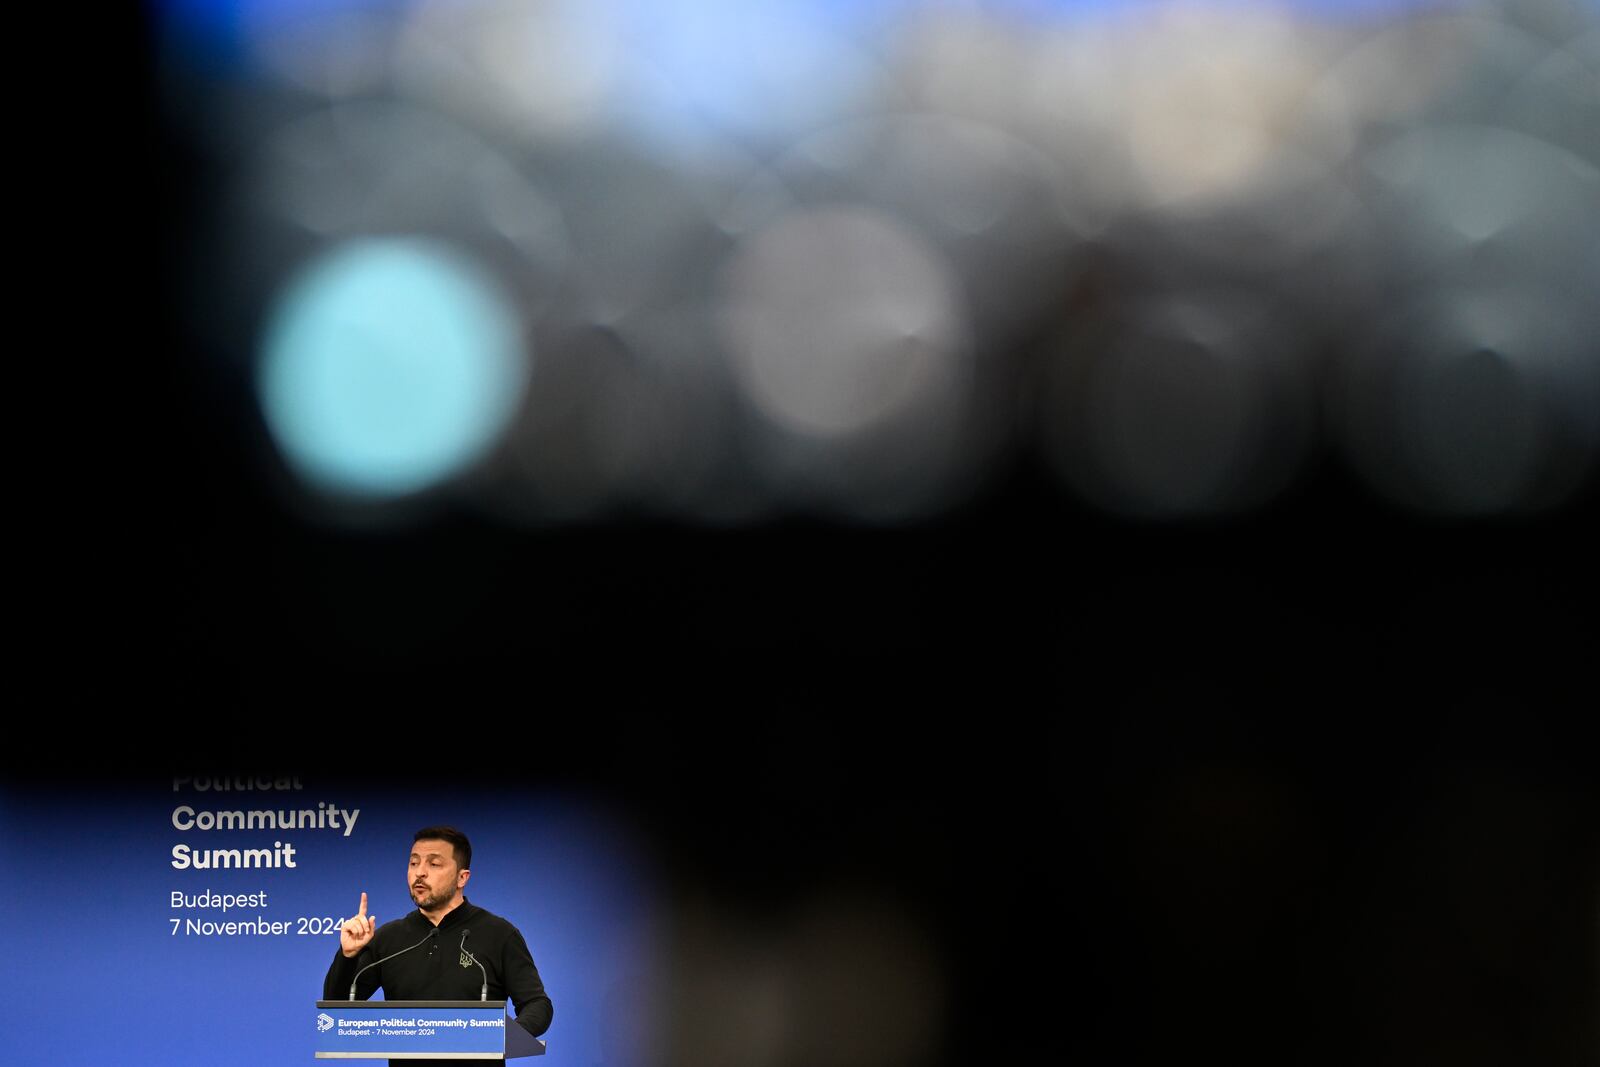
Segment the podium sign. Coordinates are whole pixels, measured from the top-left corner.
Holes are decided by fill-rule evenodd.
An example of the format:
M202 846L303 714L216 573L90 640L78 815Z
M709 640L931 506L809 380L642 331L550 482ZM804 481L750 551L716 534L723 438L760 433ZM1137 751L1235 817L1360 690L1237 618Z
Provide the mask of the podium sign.
M513 1056L543 1053L543 1044L527 1036L506 1012L503 1001L317 1001L316 1034L316 1059L418 1059L501 1060Z

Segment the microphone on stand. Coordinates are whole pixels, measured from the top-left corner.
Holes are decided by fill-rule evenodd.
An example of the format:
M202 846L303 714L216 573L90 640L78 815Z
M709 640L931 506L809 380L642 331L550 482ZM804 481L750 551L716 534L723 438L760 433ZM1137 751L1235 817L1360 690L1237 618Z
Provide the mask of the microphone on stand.
M362 974L369 969L419 947L437 934L439 929L435 928L421 940L415 944L383 958L372 962L359 970L353 978L350 987L348 1000L356 1001L356 984Z
M465 945L470 929L463 931L460 947L460 952L463 957L479 967L483 975L483 982L480 993L480 1001L487 1001L487 971L471 952L465 949Z

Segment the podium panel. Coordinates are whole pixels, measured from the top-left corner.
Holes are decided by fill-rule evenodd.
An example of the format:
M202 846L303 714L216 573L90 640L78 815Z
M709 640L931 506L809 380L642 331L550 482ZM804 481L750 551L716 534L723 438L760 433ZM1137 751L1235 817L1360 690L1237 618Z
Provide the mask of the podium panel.
M544 1043L527 1035L506 1012L503 1001L317 1001L315 1059L417 1059L498 1060L544 1053Z

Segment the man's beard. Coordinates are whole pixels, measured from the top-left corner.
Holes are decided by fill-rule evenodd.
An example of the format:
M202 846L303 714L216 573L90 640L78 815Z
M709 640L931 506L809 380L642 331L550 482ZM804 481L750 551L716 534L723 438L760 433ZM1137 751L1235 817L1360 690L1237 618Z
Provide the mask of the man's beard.
M449 903L459 890L453 885L449 885L440 894L431 894L423 897L417 901L417 907L423 911L432 910ZM415 897L416 887L412 887Z

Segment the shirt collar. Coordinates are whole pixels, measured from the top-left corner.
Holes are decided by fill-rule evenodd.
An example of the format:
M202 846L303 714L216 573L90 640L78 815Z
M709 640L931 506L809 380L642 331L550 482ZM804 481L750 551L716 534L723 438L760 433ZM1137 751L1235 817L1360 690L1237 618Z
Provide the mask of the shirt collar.
M437 928L441 931L452 928L466 921L471 914L479 910L463 895L461 904L447 913L440 922ZM420 909L414 909L411 916L425 928L432 928L434 924L424 915Z

